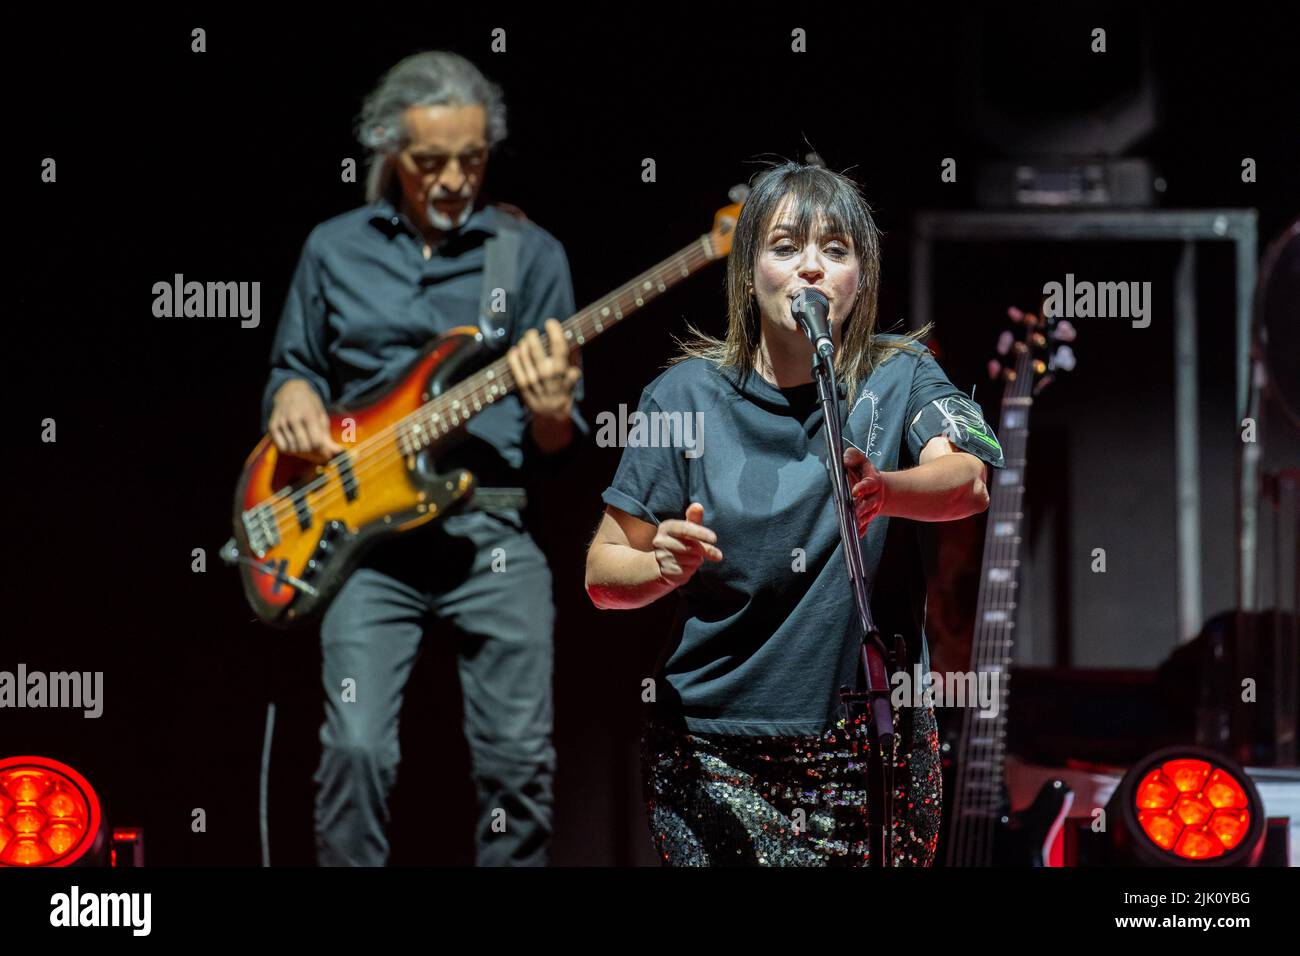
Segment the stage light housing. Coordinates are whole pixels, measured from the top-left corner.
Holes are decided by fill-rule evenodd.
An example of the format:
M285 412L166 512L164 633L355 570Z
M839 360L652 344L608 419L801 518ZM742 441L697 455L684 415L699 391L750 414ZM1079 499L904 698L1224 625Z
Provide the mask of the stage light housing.
M1267 825L1262 802L1249 776L1231 759L1203 748L1175 747L1153 753L1132 766L1118 785L1106 810L1114 847L1120 860L1146 866L1256 866L1264 847Z
M103 817L99 799L87 780L73 768L50 758L38 756L18 756L0 759L0 866L19 867L70 866L86 859L105 843L102 831Z

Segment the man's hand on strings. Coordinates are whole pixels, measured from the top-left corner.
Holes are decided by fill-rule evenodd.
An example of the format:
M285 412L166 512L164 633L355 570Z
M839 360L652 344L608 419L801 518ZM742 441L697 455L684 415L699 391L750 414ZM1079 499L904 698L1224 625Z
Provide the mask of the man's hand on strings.
M268 424L268 431L275 446L282 453L300 457L321 465L345 449L332 439L329 416L320 397L311 384L302 379L290 379L275 393L273 409Z
M550 317L545 324L549 351L543 347L542 337L536 329L531 329L507 353L507 360L522 400L536 418L563 420L570 418L574 390L581 376L577 349L570 352L560 321Z

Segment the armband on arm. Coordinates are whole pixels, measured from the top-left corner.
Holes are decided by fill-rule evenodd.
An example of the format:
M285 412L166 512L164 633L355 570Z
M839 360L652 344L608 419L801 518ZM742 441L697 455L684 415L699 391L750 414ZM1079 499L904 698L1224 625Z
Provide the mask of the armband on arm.
M928 402L916 415L909 425L915 445L920 448L936 436L943 435L957 447L981 459L993 467L1000 468L1005 465L1002 448L996 436L988 426L979 405L962 394L945 396Z

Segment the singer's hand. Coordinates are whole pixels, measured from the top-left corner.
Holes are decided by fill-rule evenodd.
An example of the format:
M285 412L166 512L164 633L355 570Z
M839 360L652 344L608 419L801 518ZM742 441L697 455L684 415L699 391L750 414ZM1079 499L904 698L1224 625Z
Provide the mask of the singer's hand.
M843 459L846 470L852 482L851 492L853 500L859 537L864 535L871 520L883 511L885 501L886 487L883 475L865 455L855 447L851 446L845 449Z
M685 519L669 519L661 522L653 540L653 548L659 567L660 578L675 587L679 587L691 578L705 559L716 562L723 560L723 553L715 546L717 534L703 525L704 511L702 504L693 501L685 511Z

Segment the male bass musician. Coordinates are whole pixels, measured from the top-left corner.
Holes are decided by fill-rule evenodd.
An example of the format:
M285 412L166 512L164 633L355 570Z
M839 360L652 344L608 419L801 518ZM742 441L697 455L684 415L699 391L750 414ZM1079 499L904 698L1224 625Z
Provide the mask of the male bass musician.
M390 69L364 103L357 130L370 155L366 205L317 225L306 239L275 339L263 405L263 424L279 452L322 462L344 450L332 436L325 403L345 404L393 382L424 345L450 329L478 323L506 352L519 391L476 416L450 465L471 469L482 487L470 509L377 545L347 579L320 621L326 718L320 732L322 752L316 776L315 829L319 865L383 865L389 857L388 801L399 764L398 720L405 690L427 626L439 623L437 638L456 640L467 737L477 794L476 858L479 865L545 865L550 848L555 753L552 743L552 577L522 518L529 478L561 462L587 427L574 405L581 393L577 353L566 346L558 320L575 312L567 256L556 238L519 215L478 201L490 151L507 134L502 92L462 56L436 51L413 55ZM514 288L499 324L479 320L495 240L509 255Z

